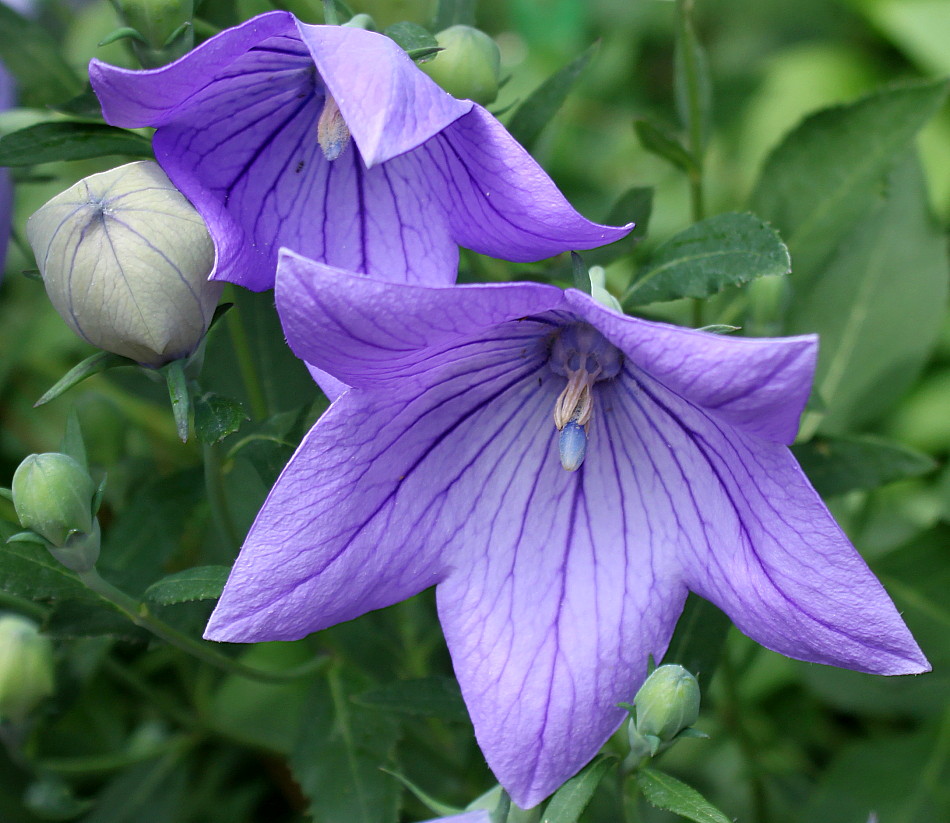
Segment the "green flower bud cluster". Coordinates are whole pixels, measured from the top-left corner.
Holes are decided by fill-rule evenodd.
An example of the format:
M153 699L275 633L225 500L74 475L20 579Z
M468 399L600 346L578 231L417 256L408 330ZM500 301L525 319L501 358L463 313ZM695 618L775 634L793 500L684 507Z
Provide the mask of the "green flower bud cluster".
M455 25L438 33L435 40L442 49L431 61L420 64L420 68L444 89L455 97L469 99L486 106L497 98L500 80L500 52L496 43L483 31L464 25Z
M40 701L52 694L54 690L52 646L49 639L40 634L34 622L17 614L0 615L0 722L21 723Z
M199 214L154 161L140 161L88 177L46 203L28 220L27 233L52 304L71 329L93 345L155 368L191 354L201 341L209 325L223 285L207 279L215 260L214 244Z
M14 507L21 525L32 532L38 541L44 543L56 559L69 569L80 573L88 571L94 567L100 552L100 527L94 511L97 501L97 488L85 468L70 456L59 453L30 454L20 465L14 474L11 491Z
M658 667L651 673L635 696L631 720L628 726L628 735L631 747L631 757L638 759L654 756L682 737L704 737L705 735L690 728L698 718L700 706L700 692L697 680L690 672L678 665L669 664Z

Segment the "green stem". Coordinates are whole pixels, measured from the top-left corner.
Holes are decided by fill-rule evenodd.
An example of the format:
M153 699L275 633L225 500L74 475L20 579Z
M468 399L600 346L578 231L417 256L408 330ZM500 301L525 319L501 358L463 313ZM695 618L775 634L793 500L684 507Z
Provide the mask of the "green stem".
M213 520L225 544L235 550L241 545L242 540L231 514L224 486L223 467L217 448L211 444L203 444L203 449L205 487L211 510Z
M241 312L237 300L233 300L235 306L229 311L227 319L228 329L238 366L248 397L253 417L259 420L268 417L268 406L265 393L257 369L248 337L242 321Z
M223 671L258 681L272 683L284 683L314 672L326 664L325 658L317 658L293 670L285 672L269 672L246 666L216 651L207 644L193 639L175 629L151 613L147 604L136 600L103 579L95 568L77 575L87 587L127 616L133 623L149 631L156 636L196 658Z
M695 37L692 24L693 0L677 0L677 14L679 25L679 48L682 62L687 102L687 115L688 149L694 160L694 166L689 173L691 216L694 223L703 220L705 216L704 187L704 164L703 119L701 107L699 69L694 51L691 47ZM693 301L693 327L700 328L705 325L704 316L704 301L696 297Z
M332 0L323 0L324 14L324 22L328 25L340 25L340 21L335 4Z
M679 28L680 51L683 63L687 105L687 124L689 150L695 161L695 170L689 173L692 215L694 223L704 219L705 213L703 175L704 166L703 119L701 110L699 68L694 51L690 46L695 38L692 21L693 0L677 0L677 7Z
M767 795L760 765L760 761L755 744L742 720L742 708L738 688L738 677L728 648L721 657L719 667L723 676L725 696L722 712L724 724L734 734L746 764L753 811L753 820L757 823L769 823L771 816L769 810Z

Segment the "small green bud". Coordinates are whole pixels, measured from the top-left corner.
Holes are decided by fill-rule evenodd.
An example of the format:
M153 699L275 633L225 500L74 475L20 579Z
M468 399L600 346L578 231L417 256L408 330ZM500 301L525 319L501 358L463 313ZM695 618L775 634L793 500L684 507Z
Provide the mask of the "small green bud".
M192 354L209 326L223 284L207 280L215 259L214 245L199 214L154 161L140 161L88 177L49 201L28 219L27 235L36 257L50 301L71 329L93 345L155 368Z
M8 614L0 616L0 721L22 722L37 705L54 691L52 646L48 638L39 634L37 625L33 621L18 615Z
M486 106L494 101L498 93L500 77L500 51L496 43L483 31L464 25L455 25L436 34L437 43L443 50L428 62L422 63L419 67L444 89L455 97L469 99Z
M92 512L92 502L97 488L86 470L73 458L61 453L30 454L18 467L11 482L14 507L22 526L39 534L56 547L64 547L73 535L92 533L95 519Z
M112 0L120 17L127 26L136 31L141 39L132 38L132 47L144 68L154 68L172 61L188 52L194 44L193 30L191 25L194 9L193 0Z
M696 678L681 666L669 664L661 666L652 672L638 691L634 700L635 716L628 728L632 752L636 757L653 756L667 746L698 719L700 704L700 690Z

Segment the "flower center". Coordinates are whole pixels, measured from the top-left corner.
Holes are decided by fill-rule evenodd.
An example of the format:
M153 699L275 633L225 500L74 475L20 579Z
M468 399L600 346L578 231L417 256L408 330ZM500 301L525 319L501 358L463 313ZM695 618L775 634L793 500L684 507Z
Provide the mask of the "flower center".
M592 417L594 406L593 386L598 381L614 377L619 373L623 360L621 352L606 340L601 333L588 324L578 323L563 328L552 342L549 365L553 372L566 378L567 384L556 401L554 411L554 422L559 432L559 452L562 465L567 471L576 471L582 464L586 455L587 441L587 427Z
M327 160L332 161L338 158L348 146L350 139L350 132L336 101L327 90L323 107L317 125L317 140Z

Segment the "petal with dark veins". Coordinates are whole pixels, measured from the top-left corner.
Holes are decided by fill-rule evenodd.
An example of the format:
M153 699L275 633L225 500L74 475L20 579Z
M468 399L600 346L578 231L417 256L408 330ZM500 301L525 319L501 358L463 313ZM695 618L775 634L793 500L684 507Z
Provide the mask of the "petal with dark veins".
M543 364L523 359L520 345L504 329L482 341L480 350L457 355L450 347L432 359L425 390L415 385L384 392L348 391L337 400L311 430L279 478L250 531L206 632L210 639L250 642L265 639L292 639L398 601L444 579L456 565L455 557L466 549L460 533L473 501L479 499L483 478L479 469L485 459L495 459L501 442L513 443L525 421L524 403L538 409L536 373Z
M414 152L397 159L393 163L417 163L426 170L428 189L447 214L454 240L460 245L478 252L515 261L535 261L572 249L588 249L616 241L627 235L634 225L615 227L596 224L584 218L567 201L547 174L490 113L476 103L471 110Z
M730 427L664 388L652 376L628 370L628 379L619 383L615 414L627 417L631 430L649 449L658 478L657 497L668 501L680 534L676 546L688 588L719 606L742 631L761 644L790 657L879 674L921 673L930 667L887 594L833 518L786 448Z
M425 369L430 357L441 348L476 338L500 324L549 311L563 304L563 291L552 286L530 283L460 286L449 288L399 284L357 275L284 251L280 257L276 289L276 303L289 344L301 359L348 385L366 385L379 380L406 380L409 375Z
M701 407L729 425L775 442L790 444L797 433L800 416L810 393L817 355L818 338L814 335L780 338L752 338L721 335L649 321L616 313L578 290L568 289L565 302L578 314L597 328L634 363L680 396Z

